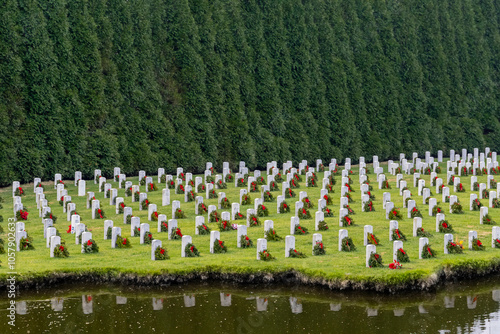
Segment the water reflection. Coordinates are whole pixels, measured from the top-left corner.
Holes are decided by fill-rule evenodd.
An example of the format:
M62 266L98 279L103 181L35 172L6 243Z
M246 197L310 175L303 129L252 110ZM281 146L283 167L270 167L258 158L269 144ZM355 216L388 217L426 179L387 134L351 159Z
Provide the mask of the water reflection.
M83 314L89 314L93 313L93 297L90 295L82 295L82 304Z
M151 328L151 332L247 333L315 332L320 333L463 333L500 332L500 279L498 283L455 287L436 294L416 294L404 293L394 296L383 296L372 294L338 293L321 290L298 288L231 288L207 285L136 290L114 287L76 287L27 293L16 302L16 327L12 333L41 332L61 333L66 332L85 333L116 332L116 328L125 333L143 333L145 328ZM5 316L8 300L0 298L0 316Z
M301 300L294 297L290 297L289 299L291 310L293 314L299 314L303 312L303 309Z
M195 296L194 294L192 295L188 295L190 296L184 295L184 304L186 308L193 307L195 306Z
M163 299L161 298L152 298L153 311L154 310L156 311L163 310Z
M119 305L125 305L127 302L127 298L122 296L116 296L116 304Z
M58 297L53 297L51 300L51 307L54 312L61 312L63 309L63 304L64 298Z
M263 312L267 311L268 303L268 298L257 297L256 300L256 308L258 312Z
M393 312L395 317L402 317L404 315L405 309L394 309Z
M16 313L19 315L26 315L27 313L27 305L26 301L18 301L20 302L16 302Z
M227 294L222 292L220 294L220 302L222 307L227 307L231 306L231 294Z
M454 308L455 301L455 297L449 296L445 296L444 299L444 304L445 308L449 309L450 308Z
M370 308L366 308L366 313L368 317L376 317L378 314L378 309Z
M339 303L330 303L330 311L334 311L337 312L341 310L341 304Z

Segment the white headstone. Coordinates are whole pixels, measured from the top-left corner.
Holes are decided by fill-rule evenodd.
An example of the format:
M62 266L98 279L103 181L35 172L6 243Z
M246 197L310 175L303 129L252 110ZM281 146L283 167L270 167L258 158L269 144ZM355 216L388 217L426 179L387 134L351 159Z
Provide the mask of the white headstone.
M339 232L338 249L338 251L341 251L342 249L342 240L347 237L348 237L348 230L344 229L340 229ZM315 244L313 242L313 249Z
M498 226L494 226L492 229L492 248L495 248L495 241L496 239L500 239L500 227Z
M429 216L432 216L433 214L433 210L434 206L438 205L437 204L437 199L433 198L429 198L429 202L428 211ZM428 190L427 188L426 190Z
M157 212L157 205L155 204L150 204L148 207L148 220L151 221L157 221L157 219L151 219L151 215L155 212Z
M264 232L266 232L270 230L273 230L274 228L274 222L271 220L265 220L264 223Z
M198 226L203 226L201 225L205 224L205 217L203 216L196 216L195 221L195 234L198 235L199 233Z
M188 235L183 235L182 240L181 257L186 257L185 249L188 244L192 243L192 237Z
M422 218L418 217L414 217L413 220L413 236L415 237L417 236L417 232L418 228L422 228Z
M57 183L58 185L58 181L62 181L62 175L58 173L57 172L54 176L54 187L56 190ZM20 186L18 184L16 188ZM15 182L17 182L16 180Z
M393 242L393 261L397 261L397 253L400 248L403 248L403 242L399 240L397 240Z
M424 246L429 243L428 238L424 237L420 237L422 238L419 238L419 259L422 259L422 255L423 249Z
M368 269L369 265L369 260L372 253L376 253L376 246L371 244L366 246L366 266Z
M171 235L173 231L177 229L178 225L177 220L175 219L172 219L168 220L168 240L171 240Z
M408 204L407 207L408 207L407 210L408 210L407 213L407 218L411 218L412 211L416 206L415 200L409 200L407 204Z
M231 206L231 214L232 220L236 220L236 216L240 211L240 204L238 203L232 203Z
M277 197L277 213L280 213L280 209L281 203L285 201L285 197L281 195L280 195L278 196Z
M241 248L241 237L247 235L247 226L245 225L238 225L237 232L237 247L240 248Z
M150 225L147 223L144 223L140 224L140 244L144 244L145 242L145 238L147 233L150 232Z
M49 248L50 246L50 241L51 237L56 235L57 231L58 230L54 227L48 227L46 233L46 248ZM18 237L16 233L16 240L17 238ZM18 249L17 249L18 251L20 250ZM24 236L25 238L25 235ZM19 239L20 241L20 238ZM17 240L16 241L17 243Z
M386 219L389 219L389 214L394 208L394 203L392 202L386 202Z
M472 250L473 246L473 238L478 238L477 235L477 231L469 231L468 236L468 249L471 250Z
M153 239L151 245L151 260L155 261L156 260L155 255L156 250L158 247L162 247L162 242L161 240ZM160 176L159 177L160 179Z
M482 206L480 209L480 224L483 224L484 218L487 214L488 216L488 207Z
M315 230L318 231L319 229L319 222L324 221L324 212L320 211L317 211L315 214Z
M96 219L96 209L99 209L100 208L100 204L99 200L92 200L91 211L92 209L92 219Z
M487 187L485 183L480 183L479 186L479 199L483 199L483 191L487 189Z
M313 252L314 248L317 243L321 243L322 241L322 234L318 233L314 233L312 237L312 253L314 256Z
M428 188L424 188L422 191L422 204L426 204L426 199L430 197L430 189Z
M242 205L242 200L243 196L247 194L247 192L248 194L247 189L240 189L240 200L239 204Z
M172 218L175 218L175 214L178 209L180 209L180 201L176 200L172 202Z
M446 197L450 196L449 188L447 187L443 187L442 190L442 202L446 202Z
M393 239L392 237L393 231L399 228L398 221L392 220L390 221L389 230L389 240L392 241Z
M444 254L449 254L447 247L448 242L453 241L453 234L445 234L444 237Z
M290 255L290 249L295 249L295 237L292 235L288 235L285 239L285 258L288 258Z
M54 251L56 246L61 244L61 240L60 236L51 236L50 239L50 257L54 257Z
M166 189L162 189L162 206L166 206L170 204L170 189L168 188L164 188Z
M449 212L452 213L452 208L453 204L457 202L458 200L457 196L455 195L451 195L450 197L449 204L449 208L450 206Z
M79 238L85 231L85 224L79 223L75 225L75 244L81 244L81 242L79 239Z
M86 181L84 180L80 180L78 184L78 196L85 196L86 190Z
M27 237L27 235L26 231L22 230L17 230L17 225L16 227L16 231L15 235L16 241L16 250L19 251L20 251L20 240ZM51 229L50 227L49 229Z
M130 223L131 235L132 237L136 237L138 235L135 235L134 230L135 229L137 228L138 230L140 227L140 217L131 217L131 225Z
M490 191L489 194L489 207L492 208L493 208L493 202L497 197L497 191Z
M260 260L260 256L259 252L261 252L265 250L267 250L267 240L264 238L259 238L258 240L257 238L256 256L257 260Z

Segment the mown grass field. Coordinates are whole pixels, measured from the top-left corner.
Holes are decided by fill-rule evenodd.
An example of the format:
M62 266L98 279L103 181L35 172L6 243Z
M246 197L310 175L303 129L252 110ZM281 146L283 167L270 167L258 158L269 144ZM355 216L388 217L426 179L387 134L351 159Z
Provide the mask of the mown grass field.
M470 177L461 177L461 181L466 189L465 193L454 193L450 186L450 195L457 195L464 208L464 214L446 214L446 219L453 225L455 240L463 240L466 248L469 230L476 230L480 239L487 246L485 251L476 252L466 250L460 255L443 255L443 234L435 232L435 217L428 216L428 206L422 204L422 200L413 184L413 175L403 175L422 214L424 230L431 232L430 244L438 254L435 259L418 260L418 238L412 236L413 220L407 218L406 211L403 207L403 199L396 187L396 176L385 173L392 189L379 191L375 174L368 174L373 188L375 212L361 212L360 186L357 166L353 166L353 203L350 203L356 214L352 216L356 225L347 228L357 248L353 253L338 252L339 211L341 176L336 176L335 193L331 194L334 204L328 207L334 211L335 217L325 219L329 227L329 231L321 231L327 254L323 256L312 256L312 235L314 231L314 216L321 188L305 188L305 175L299 189L295 189L296 198L286 200L292 207L290 214L277 214L276 201L264 204L270 209L270 217L260 218L261 226L248 228L248 234L256 247L257 239L264 237L264 219L273 220L277 233L284 238L290 232L290 223L299 191L306 191L316 207L311 210L312 220L301 220L301 225L309 229L309 235L296 235L296 249L309 255L305 259L285 258L285 241L268 242L268 251L278 259L271 262L256 261L256 248L246 249L237 248L237 234L235 230L221 233L221 238L229 248L227 254L209 254L209 235L201 236L195 235L195 202L184 203L184 196L175 194L175 190L171 189L171 201L178 200L188 217L177 220L183 234L191 235L194 243L201 252L200 258L181 258L181 240L168 241L167 233L156 233L156 222L149 222L146 211L139 211L139 202L131 203L131 197L125 197L125 189L118 189L118 197L124 197L126 206L133 207L133 215L141 218L141 223L148 222L154 238L162 240L171 258L165 261L150 261L150 245L139 245L139 238L131 238L132 249L111 249L111 240L103 240L104 219L91 220L91 210L86 208L86 197L79 197L73 180L64 180L77 211L97 242L101 252L95 254L81 254L80 245L75 245L75 235L65 233L69 224L58 201L52 182L44 182L46 197L53 212L58 218L55 226L68 246L70 258L50 258L45 243L42 220L38 215L32 183L22 185L26 195L22 199L24 205L30 211L25 229L34 240L35 250L16 252L16 270L21 280L56 272L111 272L134 273L141 275L168 273L180 274L195 271L216 271L240 273L284 271L294 269L312 277L321 277L327 279L347 279L357 281L370 281L392 284L425 277L437 271L444 266L467 265L480 268L500 260L500 249L491 248L491 225L479 225L479 211L469 211ZM411 262L403 264L402 270L390 270L387 266L392 260L392 244L389 240L389 223L382 208L382 193L389 190L395 206L402 209L404 219L399 221L399 226L409 240L403 243ZM374 235L380 238L381 245L377 246L377 251L384 259L385 268L366 268L363 241L363 227L366 223L374 226ZM130 238L130 225L123 224L123 216L115 214L115 208L92 181L87 181L87 191L94 191L107 218L114 221L114 225L122 227L122 236ZM11 187L1 189L0 194L5 200L0 213L4 218L2 239L7 240L7 223L13 212ZM171 218L171 205L161 207L161 191L166 184L159 184L158 191L148 193L148 200L158 205L158 212ZM449 203L441 203L441 194L436 194L435 187L430 186L430 175L421 175L445 212L449 211ZM239 189L228 183L228 189L215 191L224 191L231 202L239 202ZM7 276L7 254L1 254L0 276ZM500 210L489 209L492 219L500 222ZM440 163L443 172L437 176L446 179L446 163ZM217 199L204 199L204 203L217 205ZM486 182L487 176L478 176L478 183ZM241 206L242 214L254 205ZM138 184L138 177L128 177L129 181ZM211 230L217 229L216 223L210 223ZM272 194L276 197L282 193L281 189ZM118 183L111 181L113 188L118 188ZM320 184L324 173L318 173ZM251 193L252 201L258 196ZM483 205L488 205L487 200L482 200ZM152 176L155 183L158 177ZM146 186L141 186L142 193ZM383 167L387 171L387 163Z

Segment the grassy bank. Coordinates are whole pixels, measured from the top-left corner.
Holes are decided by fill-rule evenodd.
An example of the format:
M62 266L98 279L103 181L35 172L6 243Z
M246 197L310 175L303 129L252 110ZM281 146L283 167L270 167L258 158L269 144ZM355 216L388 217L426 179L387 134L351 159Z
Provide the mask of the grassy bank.
M457 195L464 208L464 214L446 214L446 219L453 225L455 240L463 240L466 246L469 230L476 230L479 237L487 247L485 251L466 251L459 255L443 255L443 234L435 232L435 217L428 216L427 205L422 205L422 197L417 196L417 189L413 187L413 175L404 176L423 216L423 227L433 235L430 239L431 246L439 255L434 259L418 260L418 237L412 237L412 219L406 218L406 209L402 209L405 218L399 221L399 226L408 239L403 245L410 257L411 262L403 264L403 270L391 270L386 266L392 261L392 244L389 240L389 223L382 208L382 195L384 191L389 191L396 207L403 208L403 201L396 186L396 177L386 173L392 189L378 191L374 174L369 174L376 198L373 202L376 212L361 212L361 203L357 169L354 168L352 197L356 201L350 204L357 214L352 215L356 225L347 228L357 248L353 253L338 252L338 218L341 176L336 177L335 193L331 194L334 204L328 207L334 211L334 218L325 218L330 230L321 232L327 252L326 256L311 256L312 234L314 230L314 219L301 220L301 225L309 229L310 234L296 237L296 249L309 255L304 259L284 258L285 241L268 242L268 251L278 259L271 262L257 261L255 248L245 249L236 248L237 231L221 232L221 238L229 248L227 254L209 254L209 236L195 236L195 202L184 203L183 195L177 195L171 189L171 200L180 200L187 217L177 220L183 234L193 235L193 241L202 254L200 258L181 258L181 240L168 240L167 233L156 233L156 223L150 222L153 238L162 240L171 258L165 261L150 261L150 245L139 245L139 238L131 238L132 249L112 249L110 240L103 240L103 220L91 220L91 209L86 209L86 197L78 197L73 181L65 181L69 193L81 219L92 233L101 251L96 254L80 254L80 245L75 245L74 235L66 233L69 223L58 201L52 182L44 182L46 196L53 213L59 218L55 225L68 246L70 258L50 258L45 243L42 220L38 215L32 184L23 184L26 196L21 199L30 212L25 229L34 239L35 250L16 252L16 270L20 281L49 276L53 273L81 273L116 276L123 273L141 276L160 275L179 275L221 273L241 274L248 278L253 274L294 272L313 281L336 282L335 286L341 287L342 282L348 285L358 282L365 282L397 286L411 282L436 282L434 273L451 279L456 272L469 273L465 277L480 275L498 267L500 262L500 249L491 249L491 225L479 225L479 211L469 211L470 177L462 177L461 181L467 191L463 193L450 193ZM261 217L261 227L248 228L248 234L255 244L258 238L264 237L263 224L265 219L273 220L276 232L284 238L290 232L290 219L293 214L299 191L307 191L309 197L315 206L311 211L313 218L320 192L320 188L306 188L304 175L299 189L295 190L296 198L286 200L292 209L290 214L277 214L276 201L264 204L270 209L269 217ZM373 225L375 235L379 236L381 243L376 249L387 265L383 268L366 268L363 241L363 228L365 224ZM115 225L122 227L122 237L130 237L130 225L123 225L123 216L115 214L115 209L91 181L87 181L87 191L94 191L108 219L113 220ZM2 238L6 240L7 221L12 214L11 188L2 188L1 195L5 199L0 214L4 217ZM147 211L139 211L139 202L132 203L130 197L125 197L125 189L118 189L118 196L125 198L125 205L133 207L133 215L140 217L142 223L148 222ZM158 212L171 218L171 206L161 207L161 184L158 191L148 193L148 200L158 205ZM228 183L228 189L223 190L230 202L239 202L239 189ZM8 275L6 254L2 254L0 272L2 279ZM430 176L424 175L424 179L436 198L441 202L441 195L435 195L435 187L430 187ZM500 222L500 210L490 209L490 216ZM217 199L203 199L206 205L217 204ZM437 176L446 179L445 164L441 164L443 172ZM487 176L479 176L477 181L486 183ZM448 213L448 203L440 203L444 211ZM241 206L242 213L254 205ZM210 229L217 229L216 223L209 223ZM127 178L138 185L138 178ZM275 197L281 194L281 190L273 193ZM111 182L114 188L118 188L117 182ZM324 173L318 173L319 181ZM252 200L256 198L256 194L251 194Z

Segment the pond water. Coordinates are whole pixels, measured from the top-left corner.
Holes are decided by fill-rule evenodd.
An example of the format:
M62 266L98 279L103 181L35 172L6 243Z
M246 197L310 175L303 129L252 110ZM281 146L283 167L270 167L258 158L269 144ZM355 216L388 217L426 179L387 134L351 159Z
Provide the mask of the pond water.
M3 295L0 301L0 333L209 333L399 333L500 333L500 276L448 287L436 293L404 293L390 296L371 293L338 292L302 287L284 287L262 288L251 286L224 285L219 283L192 284L159 288L136 288L117 286L65 286L39 291L20 291L16 301L16 327L12 328L7 323L9 301Z

